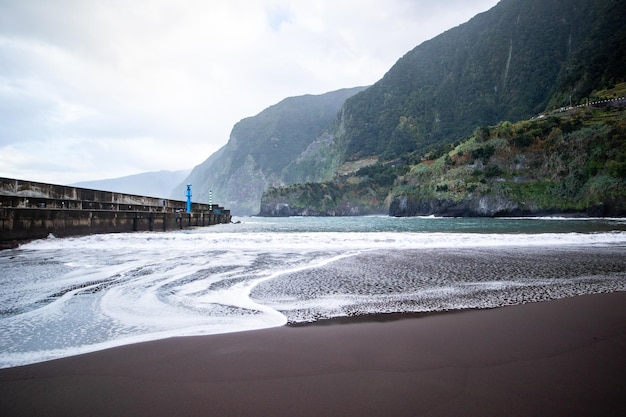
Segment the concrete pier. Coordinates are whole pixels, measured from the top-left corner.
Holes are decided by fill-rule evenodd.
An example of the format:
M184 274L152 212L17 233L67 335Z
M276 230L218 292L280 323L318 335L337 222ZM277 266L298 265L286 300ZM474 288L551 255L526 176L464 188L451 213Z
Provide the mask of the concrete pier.
M186 202L182 201L103 191L5 178L0 178L0 248L13 247L20 243L53 235L59 237L105 233L141 231L163 231L206 226L231 222L230 211L216 204L192 203L190 212L186 212Z

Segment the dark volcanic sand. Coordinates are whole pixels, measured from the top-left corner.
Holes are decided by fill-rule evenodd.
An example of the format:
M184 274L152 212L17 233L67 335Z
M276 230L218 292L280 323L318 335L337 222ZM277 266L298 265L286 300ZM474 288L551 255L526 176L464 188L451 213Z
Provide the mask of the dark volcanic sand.
M260 303L281 311L291 323L323 318L385 312L415 312L453 310L471 308L489 308L569 297L586 294L626 291L626 250L622 247L583 246L559 247L492 247L370 251L335 261L323 266L281 275L259 284L252 289L251 297Z
M603 416L623 414L626 407L626 291L492 309L428 315L388 321L337 321L335 325L291 327L200 337L176 338L127 346L28 366L0 370L0 409L3 416L477 416Z

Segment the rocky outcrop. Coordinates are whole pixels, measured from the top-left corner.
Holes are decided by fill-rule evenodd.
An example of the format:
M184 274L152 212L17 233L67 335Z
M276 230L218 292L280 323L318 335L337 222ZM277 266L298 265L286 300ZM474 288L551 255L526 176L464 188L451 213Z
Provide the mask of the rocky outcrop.
M362 205L352 203L345 201L334 206L323 208L318 208L307 206L299 206L293 203L293 199L268 199L264 198L261 203L261 208L258 215L262 217L279 217L302 216L319 216L323 217L334 216L353 216L379 214L386 214L378 210L374 210L370 207L366 207Z
M521 209L519 205L501 196L482 196L476 198L472 197L457 202L450 200L431 198L416 200L406 196L397 196L391 202L389 212L391 216L401 217L408 216L424 216L431 215L455 217L489 217L523 213L532 214L529 210Z
M426 216L431 215L447 217L489 217L519 215L534 215L554 213L559 212L558 210L541 210L531 207L526 207L501 196L495 195L477 197L471 196L466 199L457 202L450 200L432 198L428 198L416 200L406 196L399 196L394 198L390 204L389 215L398 217L413 216Z
M392 199L389 211L390 216L400 217L421 216L462 217L491 217L514 216L536 216L560 214L565 215L600 217L621 217L626 215L626 201L616 200L599 204L580 210L553 208L540 208L534 205L514 202L498 195L488 196L472 197L456 202L451 200L432 198L415 199L407 196L398 196Z

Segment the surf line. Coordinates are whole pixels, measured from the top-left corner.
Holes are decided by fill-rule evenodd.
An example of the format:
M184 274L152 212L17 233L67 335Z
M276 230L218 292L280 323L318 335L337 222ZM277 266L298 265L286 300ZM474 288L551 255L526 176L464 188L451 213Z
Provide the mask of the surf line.
M285 315L274 309L268 306L255 302L250 296L252 289L263 282L276 278L282 275L294 273L310 269L318 268L342 259L358 255L366 251L375 250L373 249L361 250L344 253L327 258L313 261L307 264L284 270L276 271L266 276L251 280L242 282L230 288L240 294L240 299L246 299L245 307L257 309L281 319L277 321L277 326L283 325L287 324L287 319Z

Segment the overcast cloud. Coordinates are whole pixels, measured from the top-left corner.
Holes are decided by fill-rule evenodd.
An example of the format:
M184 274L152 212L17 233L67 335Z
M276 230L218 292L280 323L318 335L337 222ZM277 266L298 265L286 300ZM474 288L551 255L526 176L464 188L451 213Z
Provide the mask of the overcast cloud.
M379 80L400 57L419 44L495 5L498 0L217 0L148 0L144 1L106 0L0 0L0 176L61 184L129 175L147 171L189 169L201 162L226 143L233 125L243 118L253 116L286 97L322 93L346 87L370 85Z

